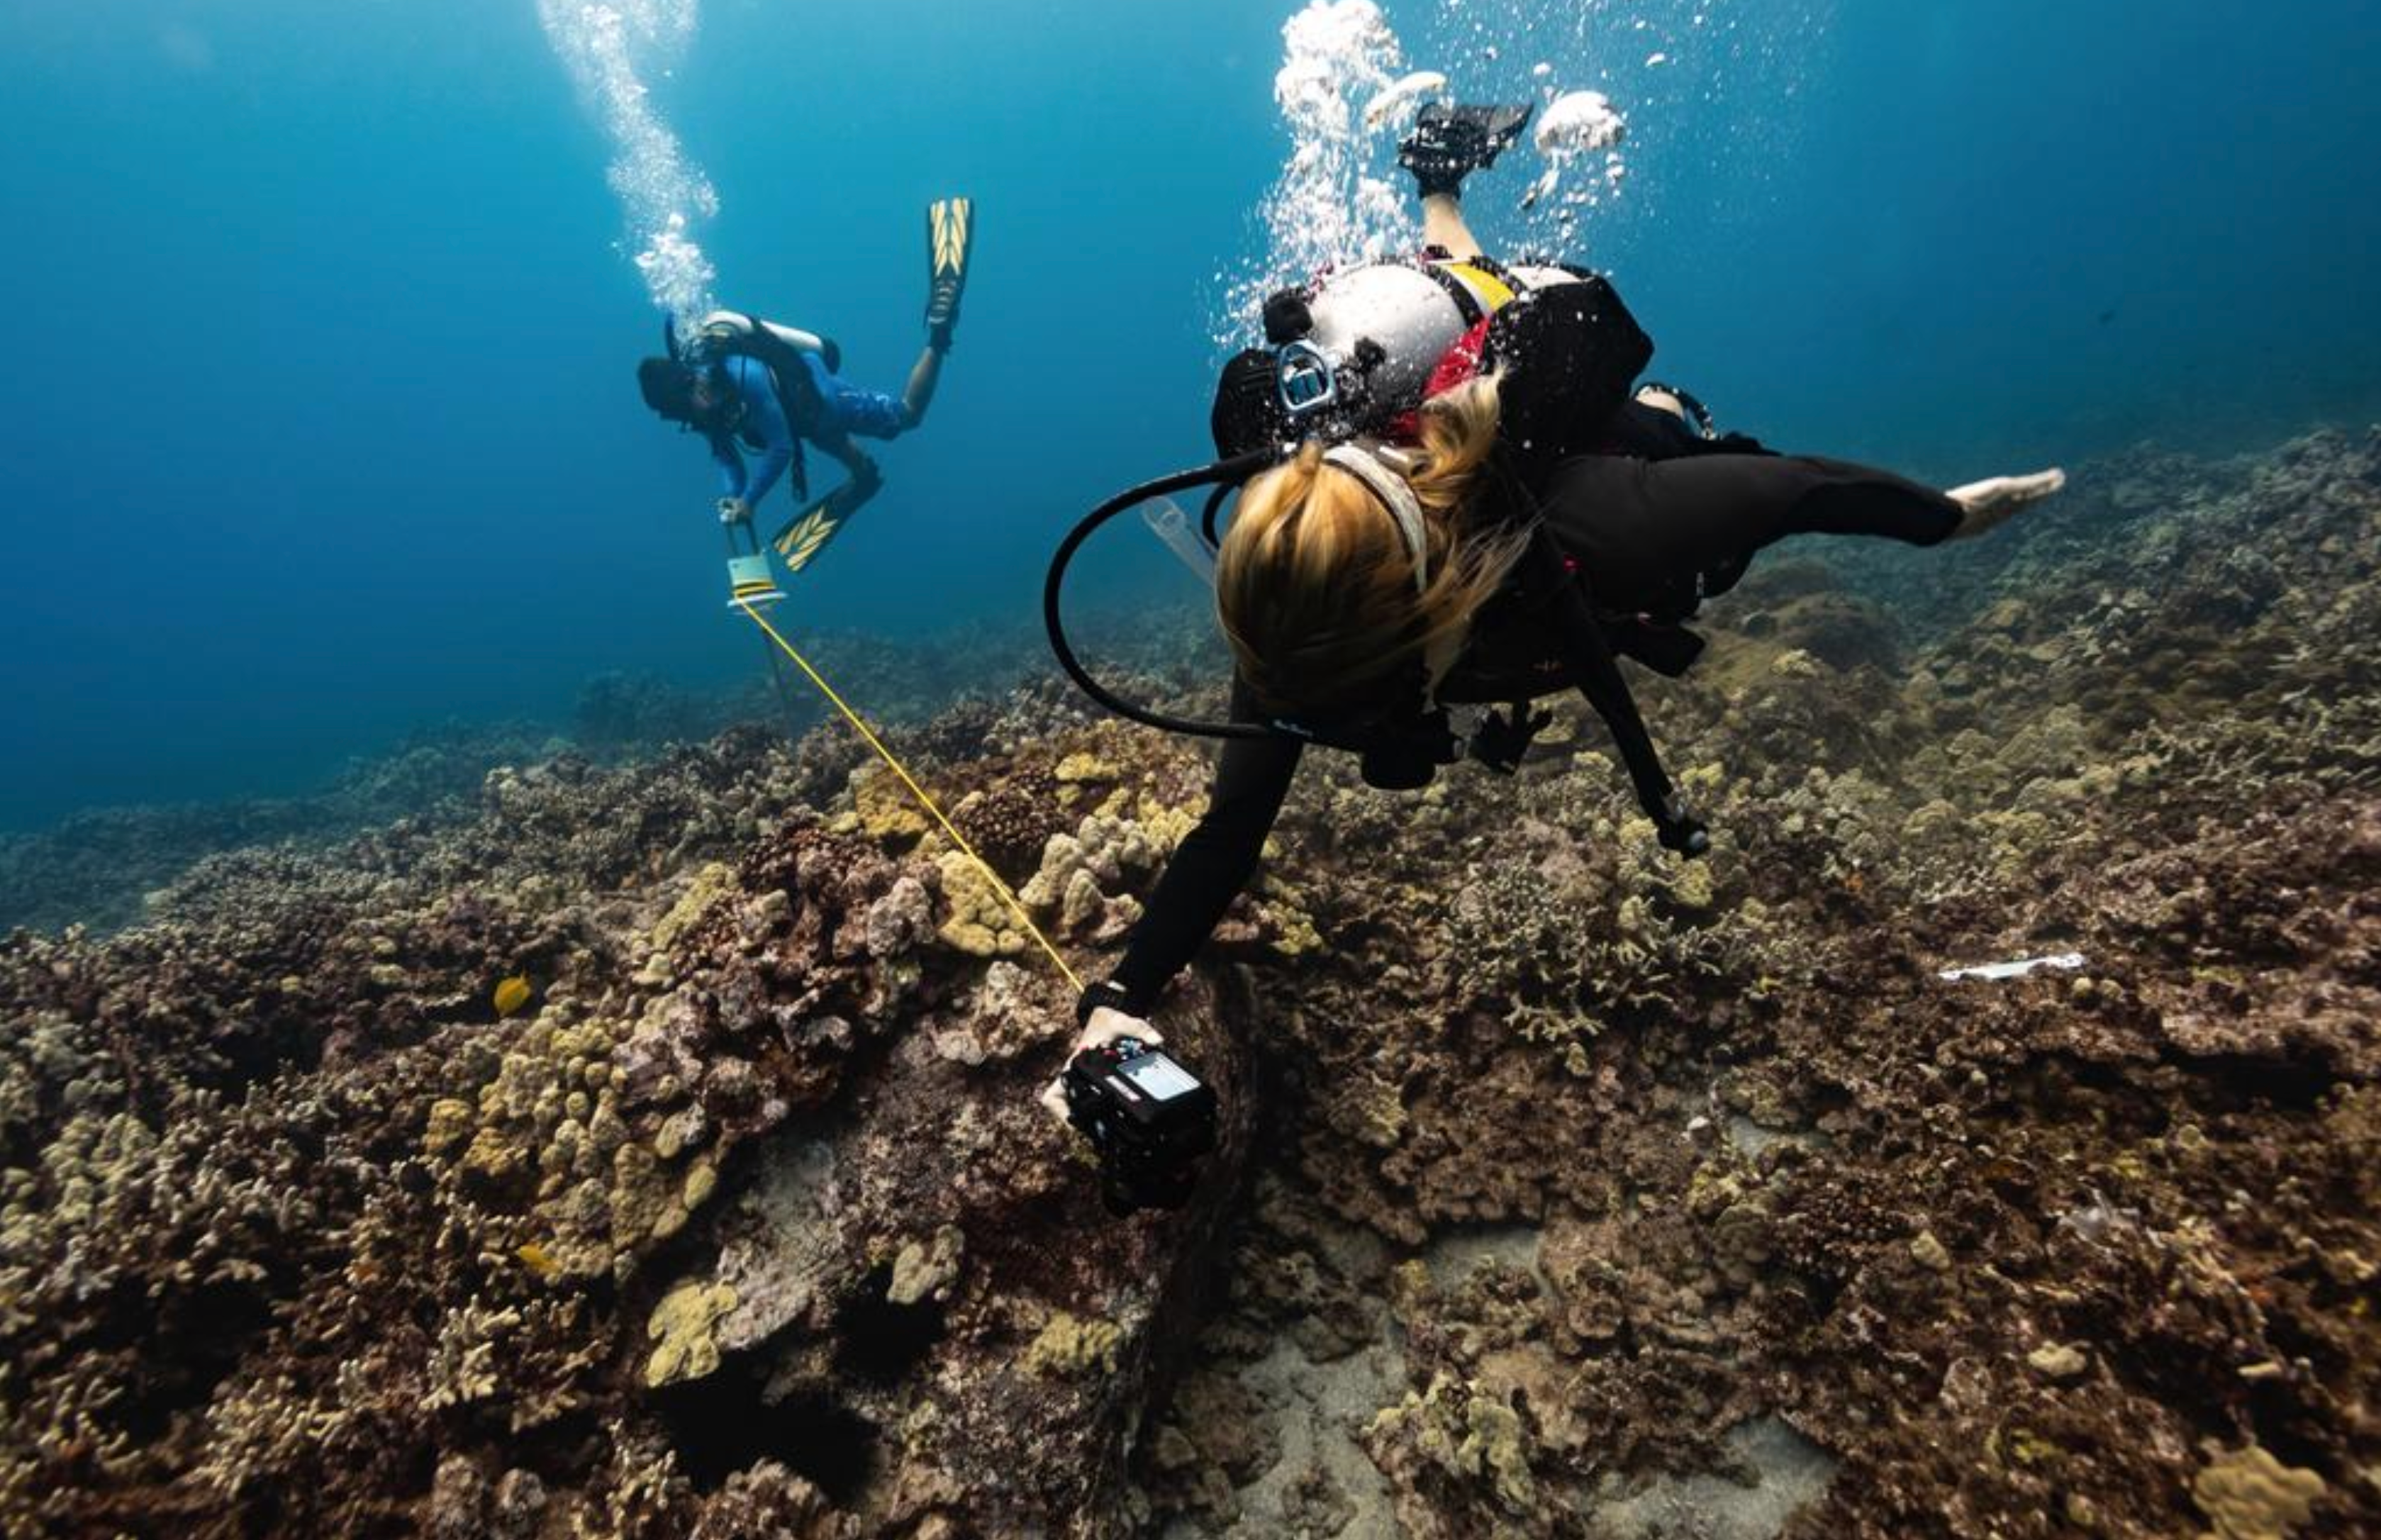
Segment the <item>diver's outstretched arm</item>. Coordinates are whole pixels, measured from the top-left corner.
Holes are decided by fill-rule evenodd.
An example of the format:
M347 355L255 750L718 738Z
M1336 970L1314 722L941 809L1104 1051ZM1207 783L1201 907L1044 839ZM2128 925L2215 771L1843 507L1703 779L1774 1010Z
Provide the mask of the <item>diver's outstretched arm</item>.
M1232 901L1249 882L1292 781L1301 751L1296 739L1231 739L1223 746L1206 811L1171 856L1111 978L1086 996L1083 1027L1068 1056L1127 1035L1160 1042L1147 1023L1165 988L1206 942ZM1245 686L1235 680L1233 718L1239 722L1257 719ZM1056 1081L1044 1092L1043 1104L1060 1122L1068 1120L1063 1091Z

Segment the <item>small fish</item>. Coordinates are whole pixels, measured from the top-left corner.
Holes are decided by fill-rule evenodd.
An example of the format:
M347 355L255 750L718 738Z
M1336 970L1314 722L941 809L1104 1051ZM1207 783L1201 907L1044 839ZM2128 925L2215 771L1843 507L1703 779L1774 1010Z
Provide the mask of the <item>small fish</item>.
M516 975L505 979L495 986L493 996L493 1005L500 1017L508 1017L517 1012L531 999L533 991L529 980L525 976Z
M520 1261L541 1277L549 1278L560 1272L560 1265L543 1246L535 1242L528 1242L518 1248L517 1254Z

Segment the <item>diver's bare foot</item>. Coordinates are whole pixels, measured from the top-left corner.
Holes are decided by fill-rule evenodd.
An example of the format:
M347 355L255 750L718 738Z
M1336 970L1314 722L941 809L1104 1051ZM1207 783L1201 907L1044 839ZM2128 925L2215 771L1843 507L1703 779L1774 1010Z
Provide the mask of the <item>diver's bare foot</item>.
M2067 483L2064 470L2054 468L2028 475L1989 478L1948 490L1946 495L1961 507L1964 516L1948 539L1956 540L1974 538L1993 529L2026 507L2060 492Z
M1645 385L1637 390L1634 398L1638 403L1675 415L1683 424L1690 421L1686 406L1675 394L1659 385Z

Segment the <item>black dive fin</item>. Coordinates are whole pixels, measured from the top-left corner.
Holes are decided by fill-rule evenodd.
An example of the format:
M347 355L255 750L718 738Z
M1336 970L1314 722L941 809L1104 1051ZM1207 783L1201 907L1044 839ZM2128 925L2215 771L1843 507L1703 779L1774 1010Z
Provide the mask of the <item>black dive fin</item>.
M1459 191L1463 177L1472 171L1491 167L1499 154L1518 138L1534 111L1532 104L1457 104L1434 102L1423 105L1411 134L1400 146L1399 160L1415 177L1422 196Z

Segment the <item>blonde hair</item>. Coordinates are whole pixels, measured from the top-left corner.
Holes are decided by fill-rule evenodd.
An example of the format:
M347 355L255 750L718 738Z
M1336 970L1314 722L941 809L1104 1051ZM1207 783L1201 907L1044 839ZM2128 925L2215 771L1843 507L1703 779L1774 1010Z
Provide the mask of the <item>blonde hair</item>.
M1420 449L1405 478L1423 510L1428 556L1428 584L1417 593L1413 556L1395 518L1363 480L1324 459L1325 446L1309 440L1291 460L1249 482L1219 549L1215 590L1218 618L1243 678L1272 709L1327 707L1379 686L1416 658L1459 642L1478 609L1502 586L1528 541L1525 531L1469 528L1476 482L1495 444L1499 410L1495 381L1482 378L1430 400L1419 414Z

